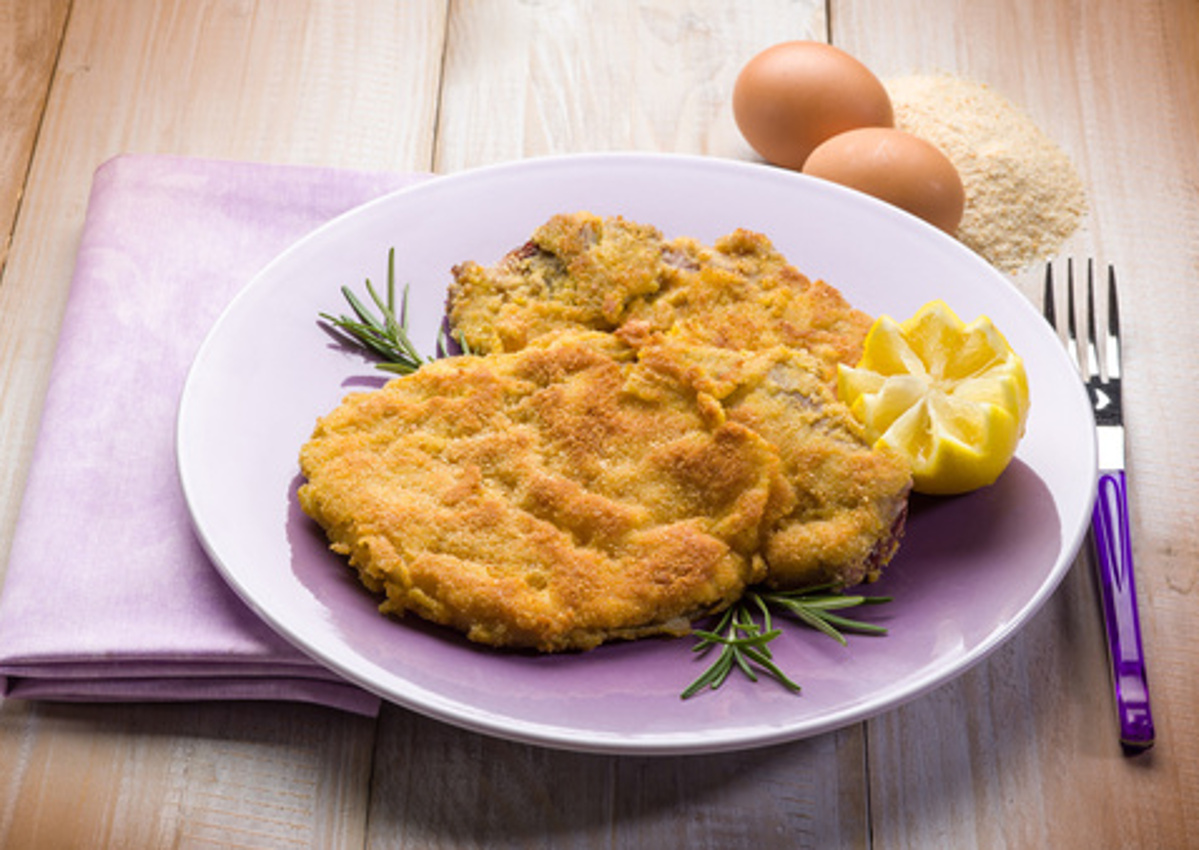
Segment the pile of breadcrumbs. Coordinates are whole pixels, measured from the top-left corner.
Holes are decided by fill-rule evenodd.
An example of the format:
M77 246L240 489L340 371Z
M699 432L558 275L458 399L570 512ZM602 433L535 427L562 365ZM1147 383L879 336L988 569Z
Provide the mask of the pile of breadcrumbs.
M899 77L886 83L894 107L896 127L933 143L953 162L961 177L967 198L957 237L1003 272L1015 272L1049 256L1077 229L1087 205L1082 181L1067 155L1015 106L988 87L948 75Z

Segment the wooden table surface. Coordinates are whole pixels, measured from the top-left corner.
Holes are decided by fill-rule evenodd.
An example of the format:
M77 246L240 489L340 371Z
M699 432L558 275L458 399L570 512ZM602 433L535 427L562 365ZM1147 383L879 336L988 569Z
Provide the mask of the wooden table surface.
M1149 753L1130 759L1120 753L1094 585L1085 554L1032 622L983 663L923 698L871 720L816 738L746 753L670 758L570 754L485 738L388 705L372 719L316 707L275 704L53 705L9 700L0 705L0 846L15 848L290 847L354 848L497 847L1199 847L1199 527L1199 456L1185 433L1199 417L1192 373L1199 359L1199 4L1192 0L828 0L591 0L290 0L0 0L0 566L11 543L94 169L113 154L156 152L265 162L440 173L536 155L599 150L655 150L747 158L728 107L733 78L754 52L787 38L822 38L851 51L883 76L943 70L988 84L1018 104L1072 156L1087 184L1092 212L1070 249L1115 263L1122 273L1132 514L1159 743ZM1036 298L1039 269L1014 275L1025 294Z

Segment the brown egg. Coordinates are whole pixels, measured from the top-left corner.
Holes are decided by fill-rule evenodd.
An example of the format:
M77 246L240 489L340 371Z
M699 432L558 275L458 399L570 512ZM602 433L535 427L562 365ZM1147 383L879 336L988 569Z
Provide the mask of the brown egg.
M829 139L812 152L803 169L805 174L826 179L859 190L907 211L951 234L955 233L963 213L965 202L964 188L958 172L948 158L931 143L900 130L888 128L864 128L843 133Z
M829 137L852 129L871 126L889 127L893 125L892 105L884 85L865 65L845 52L824 43L809 41L790 41L775 45L756 55L742 69L734 86L733 109L736 122L745 139L763 158L776 165L799 170L811 152Z

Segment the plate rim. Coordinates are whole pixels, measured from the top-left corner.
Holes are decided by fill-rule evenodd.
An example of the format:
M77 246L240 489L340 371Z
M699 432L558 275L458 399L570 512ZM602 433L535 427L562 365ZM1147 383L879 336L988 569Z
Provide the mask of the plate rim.
M900 214L922 227L934 228L894 208L849 189L760 163L698 155L655 152L603 152L524 158L441 175L394 190L347 211L318 226L288 246L251 277L223 309L195 353L179 397L176 419L176 468L195 534L220 575L244 603L277 634L316 662L386 700L442 722L493 737L557 749L610 754L669 755L721 752L769 746L822 734L864 721L906 704L955 679L984 660L1022 628L1058 589L1085 540L1090 522L1080 522L1069 530L1063 523L1060 554L1035 592L1009 621L993 631L949 670L933 668L905 681L903 688L883 688L880 696L865 699L848 711L803 726L749 727L697 739L696 733L635 735L598 732L581 739L577 730L538 721L524 722L437 694L417 684L415 694L398 694L345 665L321 647L311 645L244 588L206 534L194 500L186 430L194 403L195 383L223 326L255 288L266 285L278 267L285 266L296 253L379 208L397 203L397 197L443 192L460 182L486 180L525 170L655 166L739 171L758 178L821 183L821 191L854 195L854 201L885 209L887 215ZM1087 491L1092 494L1082 513L1089 517L1098 470L1095 462ZM1079 380L1075 399L1090 413L1085 389ZM985 263L962 244L949 238L943 245L951 245ZM1096 457L1093 423L1088 432L1090 457ZM990 266L996 280L1014 288L1010 281ZM1032 311L1032 304L1016 292Z

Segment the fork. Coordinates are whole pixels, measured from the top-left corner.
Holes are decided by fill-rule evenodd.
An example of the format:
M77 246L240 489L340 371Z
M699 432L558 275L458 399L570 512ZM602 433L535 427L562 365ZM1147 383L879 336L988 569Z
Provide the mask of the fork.
M1126 752L1134 753L1150 748L1155 740L1139 621L1127 500L1124 432L1122 415L1119 313L1115 269L1107 266L1107 325L1102 339L1096 334L1095 270L1093 261L1088 260L1086 274L1086 336L1080 340L1076 325L1074 263L1067 259L1067 306L1064 329L1055 312L1052 262L1047 265L1043 309L1045 317L1057 331L1080 372L1092 403L1097 429L1099 474L1091 527L1114 689L1120 724L1120 740Z

